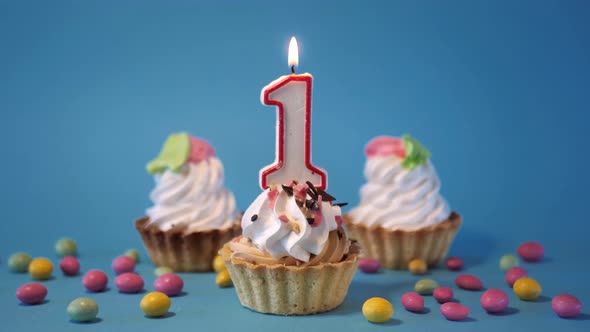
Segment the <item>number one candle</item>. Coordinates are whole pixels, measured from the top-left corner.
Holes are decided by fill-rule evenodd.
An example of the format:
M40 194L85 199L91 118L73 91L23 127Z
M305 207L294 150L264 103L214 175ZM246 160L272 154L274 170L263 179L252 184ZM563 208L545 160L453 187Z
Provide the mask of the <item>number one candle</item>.
M303 183L309 181L319 188L326 189L327 185L327 173L322 169L312 164L311 159L311 92L313 76L308 73L296 74L294 69L298 64L298 48L296 39L292 37L289 46L288 64L291 68L291 75L281 76L261 90L261 104L277 106L276 157L275 162L260 170L260 184L263 190L273 185L286 184L293 180Z

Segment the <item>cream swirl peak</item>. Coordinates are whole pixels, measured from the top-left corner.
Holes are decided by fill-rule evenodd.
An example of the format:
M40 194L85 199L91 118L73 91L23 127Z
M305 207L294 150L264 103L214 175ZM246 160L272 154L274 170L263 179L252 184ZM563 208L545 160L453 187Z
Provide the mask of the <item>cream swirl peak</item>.
M149 225L154 225L163 231L181 227L187 232L202 231L232 227L239 215L233 194L224 187L224 172L222 163L214 154L213 148L204 140L192 137L185 133L171 135L166 142L158 158L148 164L148 171L155 174L156 187L149 196L155 205L148 209Z
M241 221L243 236L249 238L254 246L276 259L288 256L307 263L313 255L319 255L326 245L331 231L336 231L343 221L339 204L333 204L334 198L321 189L314 187L309 181L308 184L298 184L294 183L277 187L272 187L262 192L246 211Z
M440 194L440 182L435 170L429 159L430 153L416 140L406 135L401 139L383 136L374 139L368 143L365 151L368 159L365 166L365 175L367 182L361 189L361 203L349 213L350 218L353 223L370 226L380 226L387 229L413 230L437 224L447 219L451 212L447 203Z

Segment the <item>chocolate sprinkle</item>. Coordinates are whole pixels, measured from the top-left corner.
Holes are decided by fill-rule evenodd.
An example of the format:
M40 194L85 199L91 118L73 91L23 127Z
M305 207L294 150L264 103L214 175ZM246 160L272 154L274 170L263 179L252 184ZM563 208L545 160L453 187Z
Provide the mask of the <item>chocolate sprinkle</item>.
M310 181L306 181L306 183L310 189L312 189L314 193L317 193L317 189Z
M287 193L288 196L293 196L294 190L293 192L293 188L288 186L282 185L283 190Z
M300 207L303 207L304 206L304 202L299 200L296 200L296 204Z
M328 201L328 202L336 200L336 198L335 198L321 189L316 189L316 191L317 195L321 195L323 200L324 201Z
M306 200L305 204L308 209L314 210L318 210L319 208L319 207L318 203L314 200Z
M256 214L252 215L251 220L253 222L255 222L257 220L258 216L259 215Z
M307 189L306 192L307 194L315 200L319 199L318 198L317 194L316 193L316 192L311 189Z
M343 235L340 231L337 231L338 238L341 239L342 239Z
M343 203L338 203L332 204L335 206L343 207L349 204L345 202Z
M314 218L306 218L308 222L309 225L313 225L315 221Z

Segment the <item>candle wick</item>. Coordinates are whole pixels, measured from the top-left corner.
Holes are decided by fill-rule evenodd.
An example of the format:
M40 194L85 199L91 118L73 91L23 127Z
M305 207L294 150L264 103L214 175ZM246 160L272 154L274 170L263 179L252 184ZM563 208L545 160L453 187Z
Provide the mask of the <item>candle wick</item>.
M294 74L295 74L294 64L293 66L292 64L291 69L291 73Z

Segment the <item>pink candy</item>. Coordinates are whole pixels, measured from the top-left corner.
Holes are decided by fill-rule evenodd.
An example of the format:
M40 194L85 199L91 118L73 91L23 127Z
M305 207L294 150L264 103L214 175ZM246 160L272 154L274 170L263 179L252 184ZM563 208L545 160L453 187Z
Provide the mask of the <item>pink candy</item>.
M525 277L527 277L527 272L524 268L517 266L512 268L506 272L505 279L507 283L510 287L513 287L513 284L519 279Z
M528 262L536 262L541 260L544 256L544 248L539 242L527 242L523 243L518 247L517 252L520 257L524 260Z
M580 301L575 297L571 295L567 294L556 295L552 300L551 305L553 310L559 317L566 318L571 318L575 317L580 314L582 305Z
M400 158L405 159L406 153L403 141L401 139L388 136L381 136L373 139L366 145L365 149L365 153L367 158L376 157L381 157L385 156L394 155Z
M460 287L460 288L468 290L481 290L483 287L481 280L473 275L468 274L464 274L459 276L455 279L456 284Z
M80 269L80 264L77 258L72 256L66 256L61 259L59 266L63 273L67 276L74 276L78 274Z
M124 255L118 257L114 259L112 263L112 267L115 273L119 275L120 274L129 272L133 272L135 268L135 260L128 256Z
M469 314L469 309L465 306L461 304L453 302L448 302L441 305L440 310L443 316L447 319L453 321L457 321L464 320Z
M453 271L457 271L462 269L464 264L462 259L457 257L449 257L446 261L446 265L448 269Z
M424 307L424 301L423 297L419 294L415 292L409 292L404 294L401 298L401 303L407 311L414 312L418 313L423 311Z
M143 289L144 283L143 279L137 274L129 272L120 275L116 277L115 282L116 287L118 288L121 293L138 293Z
M374 273L378 272L380 265L379 261L372 259L368 258L364 258L360 260L358 268L362 271L362 272L371 274Z
M213 147L205 140L197 138L190 136L191 150L188 159L189 162L197 163L215 155L215 151Z
M156 291L161 292L169 296L175 296L181 293L184 285L182 278L177 275L173 273L165 273L156 279L154 283L154 287Z
M451 288L447 287L439 287L435 289L433 293L433 297L437 300L438 303L442 303L451 302L453 299L453 292Z
M480 303L483 308L489 313L499 313L505 310L509 303L509 298L507 294L503 291L499 289L489 289L483 293L480 299Z
M16 296L22 303L31 305L38 304L42 303L45 298L47 294L47 288L43 285L39 283L28 283L18 288L16 292Z
M84 275L82 282L83 286L89 291L94 292L99 292L104 291L106 287L108 282L108 278L106 274L102 271L98 270L91 270Z

